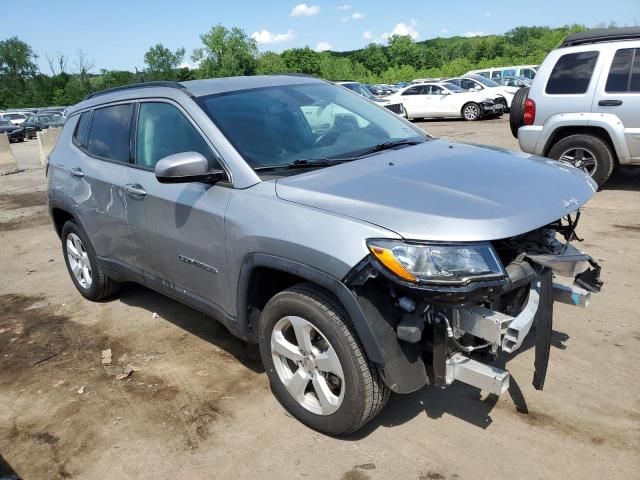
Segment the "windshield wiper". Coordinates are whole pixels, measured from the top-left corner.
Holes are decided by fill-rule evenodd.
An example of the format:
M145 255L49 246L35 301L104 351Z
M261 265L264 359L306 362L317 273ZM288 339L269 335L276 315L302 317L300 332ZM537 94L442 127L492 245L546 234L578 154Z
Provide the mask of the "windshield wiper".
M423 143L425 143L425 140L408 140L404 140L390 141L378 144L359 153L358 158L375 153L382 151L387 150L393 149L400 146L411 146Z
M314 159L298 159L291 163L286 164L262 166L253 168L256 171L264 171L284 169L298 169L314 167L325 167L335 165L349 160L351 159L339 159L318 158Z

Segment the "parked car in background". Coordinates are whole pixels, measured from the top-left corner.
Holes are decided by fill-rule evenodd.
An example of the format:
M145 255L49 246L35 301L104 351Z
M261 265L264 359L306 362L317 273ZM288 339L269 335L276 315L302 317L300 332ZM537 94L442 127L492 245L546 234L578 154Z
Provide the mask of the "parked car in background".
M25 130L25 135L27 139L36 138L37 132L41 131L46 128L45 126L38 121L37 115L33 114L27 114L26 117L27 117L26 121L22 124Z
M0 134L6 134L8 138L9 142L23 142L25 139L25 130L22 125L18 125L14 124L8 120L0 119Z
M386 99L402 102L408 119L425 118L442 118L446 117L461 118L472 121L492 116L500 116L503 112L502 98L498 96L490 97L485 92L466 91L454 84L448 83L423 83L406 87L395 94Z
M48 114L40 114L34 115L37 121L43 128L60 127L64 126L65 119L62 115L50 113Z
M510 121L512 131L523 151L564 161L585 171L600 185L604 184L616 166L640 165L640 27L594 30L570 35L559 48L550 52L541 65L530 89L521 89L514 100Z
M335 83L355 92L356 93L364 97L369 99L379 105L386 108L399 115L407 119L406 111L404 110L402 102L391 100L388 98L376 98L371 92L358 82L350 81L339 81Z
M517 88L528 87L532 85L532 80L525 77L517 76L507 76L503 77L499 77L492 79L497 83L504 86L517 87Z
M384 91L382 89L375 85L369 84L363 84L363 85L372 95L377 96L382 96L384 95Z
M0 114L0 118L1 118L10 122L15 125L19 125L24 122L27 118L25 114L21 113L13 112L7 112L9 113L4 113Z
M510 108L513 97L519 88L517 87L505 86L501 85L490 79L475 74L463 75L465 76L447 79L445 82L452 83L468 91L483 91L489 97L502 96L504 110L506 111Z
M467 72L467 75L472 74L477 74L487 78L494 79L505 76L521 76L526 78L533 79L537 73L538 65L523 65L521 66L515 66L499 67L486 69L474 70Z

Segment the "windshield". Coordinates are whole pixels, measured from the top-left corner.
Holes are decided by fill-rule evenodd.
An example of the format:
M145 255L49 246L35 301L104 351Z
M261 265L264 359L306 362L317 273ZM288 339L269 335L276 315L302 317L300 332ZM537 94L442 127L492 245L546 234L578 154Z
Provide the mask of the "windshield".
M472 74L474 75L469 75L464 78L471 78L477 81L487 87L499 87L500 85L494 81L485 77L478 75Z
M4 114L4 117L11 120L22 119L26 119L26 117L24 115L20 114Z
M360 83L345 83L340 85L359 94L367 98L371 99L375 99L375 98L368 89L364 88Z
M447 89L454 93L465 93L466 91L462 88L452 83L442 83L441 85Z
M349 159L382 143L404 141L423 141L429 138L423 131L399 119L395 114L341 88L327 83L278 86L238 91L207 96L199 99L200 105L252 168L289 165L298 160Z

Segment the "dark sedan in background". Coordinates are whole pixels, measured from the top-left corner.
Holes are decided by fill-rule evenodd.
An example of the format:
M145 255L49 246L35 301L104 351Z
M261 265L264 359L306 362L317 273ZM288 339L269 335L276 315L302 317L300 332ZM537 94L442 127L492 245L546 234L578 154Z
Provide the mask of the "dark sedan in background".
M0 119L0 134L5 134L8 136L9 142L23 142L25 139L25 129L20 125L16 125L7 120Z

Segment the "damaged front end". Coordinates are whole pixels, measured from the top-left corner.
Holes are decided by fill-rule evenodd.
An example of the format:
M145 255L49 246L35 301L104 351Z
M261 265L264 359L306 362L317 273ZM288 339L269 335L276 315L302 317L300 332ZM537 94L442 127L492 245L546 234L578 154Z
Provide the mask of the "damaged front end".
M509 387L509 373L492 365L499 357L516 353L531 333L535 351L533 386L540 391L544 385L551 342L554 301L586 308L591 293L601 290L600 268L590 256L579 251L571 242L580 240L576 234L579 213L522 235L491 242L464 244L405 242L375 239L368 242L371 254L345 278L345 282L356 295L369 324L385 353L385 364L381 369L386 384L399 394L414 391L431 382L443 388L458 380L497 395L504 393Z

